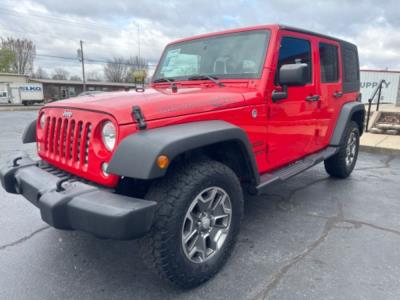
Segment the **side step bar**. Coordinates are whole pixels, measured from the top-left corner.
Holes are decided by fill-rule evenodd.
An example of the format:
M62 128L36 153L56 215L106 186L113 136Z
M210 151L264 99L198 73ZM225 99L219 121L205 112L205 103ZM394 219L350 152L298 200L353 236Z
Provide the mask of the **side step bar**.
M269 173L266 173L260 176L260 184L256 188L258 193L262 192L265 189L270 185L279 182L284 181L312 167L328 158L333 155L338 151L338 147L328 147L323 150L305 157L289 165L282 168Z

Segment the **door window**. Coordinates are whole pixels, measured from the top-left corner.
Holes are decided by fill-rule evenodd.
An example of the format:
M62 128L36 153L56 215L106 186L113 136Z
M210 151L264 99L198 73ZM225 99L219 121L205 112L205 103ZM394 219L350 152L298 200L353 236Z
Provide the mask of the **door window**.
M307 83L311 83L312 79L312 64L311 45L308 40L290 37L283 37L281 41L277 70L276 74L279 74L279 70L282 65L287 64L306 63L308 67L307 68ZM277 79L276 82L280 82Z
M337 46L330 44L324 43L320 43L319 46L320 59L321 73L321 83L337 82L339 79L339 73L338 54L338 50Z

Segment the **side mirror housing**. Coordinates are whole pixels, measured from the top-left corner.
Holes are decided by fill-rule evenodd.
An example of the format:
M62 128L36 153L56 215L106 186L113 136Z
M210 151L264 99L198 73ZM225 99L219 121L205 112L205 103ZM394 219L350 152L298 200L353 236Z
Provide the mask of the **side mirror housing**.
M308 65L306 63L303 63L299 64L290 64L282 65L279 71L279 84L283 86L301 86L306 84L307 82L307 69Z
M307 69L308 65L304 63L299 64L290 64L282 65L279 71L279 83L283 89L282 91L272 91L272 100L275 101L281 100L287 98L288 94L288 86L302 86L306 84L308 78L307 73Z

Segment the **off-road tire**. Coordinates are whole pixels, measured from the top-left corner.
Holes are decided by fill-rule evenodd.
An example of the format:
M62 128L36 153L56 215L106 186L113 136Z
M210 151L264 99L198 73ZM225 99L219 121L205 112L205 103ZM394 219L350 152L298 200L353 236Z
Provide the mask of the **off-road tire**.
M163 178L152 184L145 198L153 200L158 202L153 226L149 234L140 241L141 250L145 263L162 278L168 281L178 288L188 289L200 285L212 277L224 266L232 251L238 235L243 211L243 195L240 183L236 175L230 168L223 164L215 161L205 159L195 162L185 162L176 166ZM182 242L182 224L190 205L195 197L207 187L219 187L225 190L229 196L232 210L230 226L227 236L221 248L208 260L201 263L195 263L189 260L184 252Z
M359 148L360 133L359 128L357 123L353 121L350 121L346 129L342 144L339 150L336 154L329 158L324 161L325 168L328 174L333 177L340 178L347 178L352 172L355 166L357 160ZM349 156L348 148L350 140L349 139L353 134L355 138L355 152L353 157L351 163L347 163L345 159Z

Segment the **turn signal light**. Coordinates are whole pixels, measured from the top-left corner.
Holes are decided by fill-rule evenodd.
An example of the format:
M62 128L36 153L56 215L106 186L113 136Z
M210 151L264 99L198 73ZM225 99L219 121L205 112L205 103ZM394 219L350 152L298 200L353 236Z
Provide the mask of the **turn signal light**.
M160 155L157 159L157 164L160 169L164 169L168 167L169 163L169 158L165 155Z

